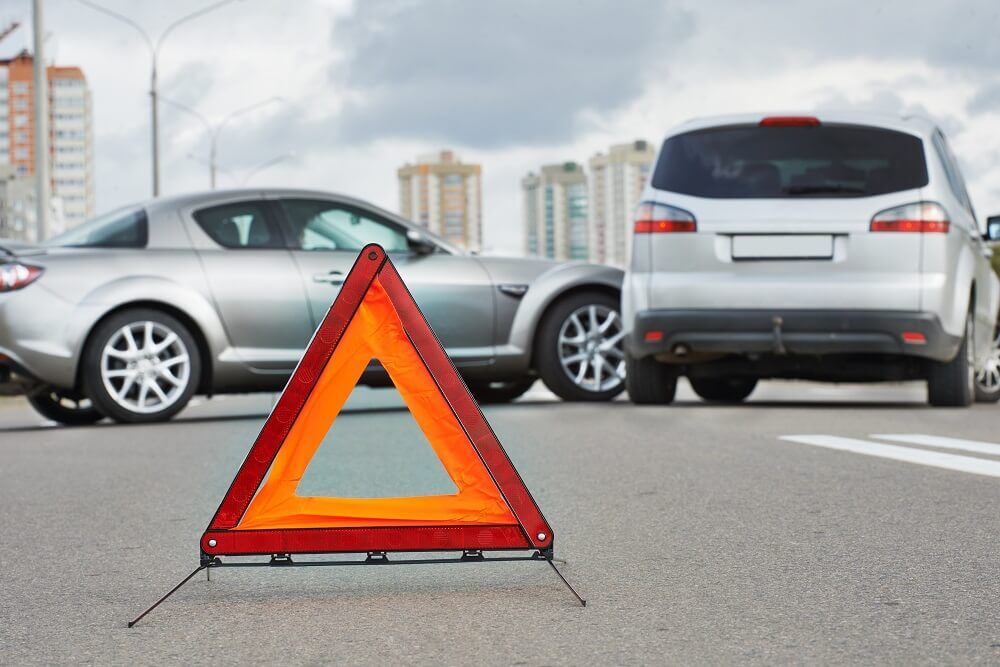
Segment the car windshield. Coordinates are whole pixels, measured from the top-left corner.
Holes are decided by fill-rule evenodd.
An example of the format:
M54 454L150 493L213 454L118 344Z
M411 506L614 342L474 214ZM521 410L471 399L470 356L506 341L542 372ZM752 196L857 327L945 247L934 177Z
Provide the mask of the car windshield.
M922 141L913 135L879 128L847 125L779 126L738 125L700 130L674 136L665 141L652 178L652 185L658 189L701 197L728 198L861 197L919 188L927 184L928 179Z
M148 224L146 212L142 207L128 206L90 220L48 240L44 245L60 247L129 248L141 248L146 246L148 237Z

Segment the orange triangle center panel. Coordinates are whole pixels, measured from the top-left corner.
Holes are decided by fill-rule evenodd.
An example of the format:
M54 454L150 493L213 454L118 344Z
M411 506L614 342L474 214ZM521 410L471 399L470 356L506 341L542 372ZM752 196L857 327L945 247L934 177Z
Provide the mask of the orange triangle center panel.
M551 549L553 533L384 251L375 244L364 249L260 433L200 543L205 556L384 551L426 551L456 549ZM300 496L295 493L308 465L371 360L380 361L456 488L458 493L415 497L365 498Z

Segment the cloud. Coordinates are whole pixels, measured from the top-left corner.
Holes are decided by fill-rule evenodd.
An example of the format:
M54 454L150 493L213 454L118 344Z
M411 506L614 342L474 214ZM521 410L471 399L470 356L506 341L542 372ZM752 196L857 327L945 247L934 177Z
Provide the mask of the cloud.
M651 52L672 53L689 37L693 26L687 13L671 10L663 2L635 0L611 3L575 2L571 0L481 2L444 0L401 4L382 1L358 2L353 13L336 24L332 39L348 56L331 70L330 84L346 89L352 97L336 122L341 141L357 144L386 136L491 148L537 143L556 144L570 139L585 128L587 112L614 112L642 94L645 64Z
M996 113L1000 112L1000 83L994 82L981 87L977 93L972 98L966 106L966 111L972 115L978 115L986 113Z

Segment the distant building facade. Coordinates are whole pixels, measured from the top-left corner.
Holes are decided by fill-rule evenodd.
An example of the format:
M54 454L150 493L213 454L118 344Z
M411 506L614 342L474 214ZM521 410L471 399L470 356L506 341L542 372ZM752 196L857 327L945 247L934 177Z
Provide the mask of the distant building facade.
M0 165L0 238L35 241L37 227L36 223L35 190L35 182L31 176L19 174L11 165ZM51 234L58 234L66 229L64 212L61 199L53 195L50 199L49 215L47 222Z
M481 165L462 163L452 151L444 150L437 153L419 156L415 164L406 164L397 170L401 215L423 226L456 246L477 251L482 248L482 220Z
M588 231L589 259L594 262L625 266L630 262L633 217L655 158L655 151L651 144L642 139L633 142L611 146L607 154L598 153L589 160L589 192L590 198Z
M83 72L77 67L48 66L47 71L49 106L50 155L49 160L53 209L62 211L62 218L50 220L49 231L53 234L78 224L93 215L95 207L91 99ZM4 192L21 192L23 182L34 174L36 161L33 77L34 61L30 53L23 51L15 57L0 61L0 168L9 167ZM32 239L35 228L33 224L22 232ZM14 200L7 205L0 203L4 211L14 210Z
M523 214L525 246L525 254L560 260L588 259L588 203L587 180L582 166L575 162L566 163L543 166L538 174L530 173L522 179Z

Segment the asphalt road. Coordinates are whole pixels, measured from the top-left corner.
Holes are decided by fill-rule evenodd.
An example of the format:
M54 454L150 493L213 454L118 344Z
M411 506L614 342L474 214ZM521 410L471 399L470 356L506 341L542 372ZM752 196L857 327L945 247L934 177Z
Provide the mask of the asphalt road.
M282 663L604 664L846 662L932 663L1000 662L1000 406L946 410L925 408L919 386L869 387L776 383L763 386L745 407L700 404L689 392L672 408L555 403L541 391L514 405L488 408L487 416L555 530L557 556L568 560L564 573L590 601L582 609L543 563L227 570L197 578L132 630L124 624L197 565L197 541L271 406L271 396L229 398L197 404L167 426L46 427L20 401L0 403L0 663ZM303 480L304 491L337 493L440 492L449 483L393 392L358 390Z

